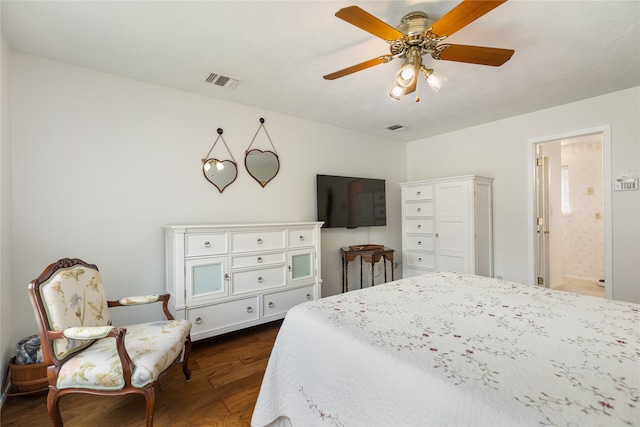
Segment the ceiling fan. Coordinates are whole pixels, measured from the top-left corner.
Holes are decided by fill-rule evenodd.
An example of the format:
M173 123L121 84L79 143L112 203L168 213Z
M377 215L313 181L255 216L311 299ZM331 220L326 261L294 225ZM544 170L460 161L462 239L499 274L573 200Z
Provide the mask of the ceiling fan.
M380 20L357 6L350 6L339 10L335 16L388 42L390 46L390 53L323 76L327 80L333 80L392 60L397 57L406 60L396 76L396 84L389 95L398 100L416 90L418 75L421 71L434 90L438 89L441 83L434 79L434 70L425 67L422 63L422 57L428 53L435 59L493 66L500 66L510 59L515 50L496 48L440 43L447 37L499 6L508 0L489 1L479 0L464 0L434 23L424 12L418 11L408 13L403 17L399 26L395 28Z

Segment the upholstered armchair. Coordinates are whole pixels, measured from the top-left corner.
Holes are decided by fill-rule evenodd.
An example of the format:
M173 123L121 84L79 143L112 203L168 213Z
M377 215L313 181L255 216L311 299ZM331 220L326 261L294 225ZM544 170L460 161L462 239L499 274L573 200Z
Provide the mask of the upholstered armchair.
M59 408L59 398L68 393L87 393L99 395L143 394L146 400L146 426L152 426L155 406L155 386L158 378L174 364L182 362L183 372L188 382L191 374L188 365L191 342L190 334L191 324L188 320L175 320L168 309L169 294L125 298L117 301L107 301L98 267L78 259L64 258L48 266L41 275L29 284L29 295L37 320L44 359L49 366L47 372L49 387L47 402L48 412L54 426L61 427L63 423ZM120 327L113 327L109 309L113 307L145 304L161 302L166 320Z

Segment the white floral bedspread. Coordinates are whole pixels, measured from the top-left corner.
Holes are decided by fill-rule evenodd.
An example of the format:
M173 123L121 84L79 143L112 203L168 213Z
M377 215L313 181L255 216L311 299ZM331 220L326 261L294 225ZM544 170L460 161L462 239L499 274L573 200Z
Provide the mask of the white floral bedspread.
M294 307L285 318L270 358L252 420L252 425L335 426L581 426L640 426L640 305L550 290L487 278L451 273L433 273L334 296Z

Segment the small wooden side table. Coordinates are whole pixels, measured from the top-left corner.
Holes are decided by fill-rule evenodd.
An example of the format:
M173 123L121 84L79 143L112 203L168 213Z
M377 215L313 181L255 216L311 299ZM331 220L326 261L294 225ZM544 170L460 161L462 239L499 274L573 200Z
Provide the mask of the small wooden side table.
M391 280L394 281L394 273L393 262L394 250L387 247L380 247L363 245L359 246L345 247L340 249L343 269L342 274L342 283L343 293L348 291L348 263L360 256L360 288L363 288L363 262L368 262L371 267L371 286L374 286L374 265L382 258L384 266L384 281L387 282L387 261L391 262Z

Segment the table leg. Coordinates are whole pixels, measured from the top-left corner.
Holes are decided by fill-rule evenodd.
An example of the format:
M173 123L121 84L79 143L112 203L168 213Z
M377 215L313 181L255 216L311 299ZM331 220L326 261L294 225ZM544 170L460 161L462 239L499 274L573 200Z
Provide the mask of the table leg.
M371 264L371 285L373 288L374 284L374 272L375 262L374 257L372 257Z
M386 284L387 281L387 273L386 260L387 262L386 256L383 256L384 275L384 280Z
M344 273L343 280L343 292L348 292L348 262L344 256L343 258L343 275Z

